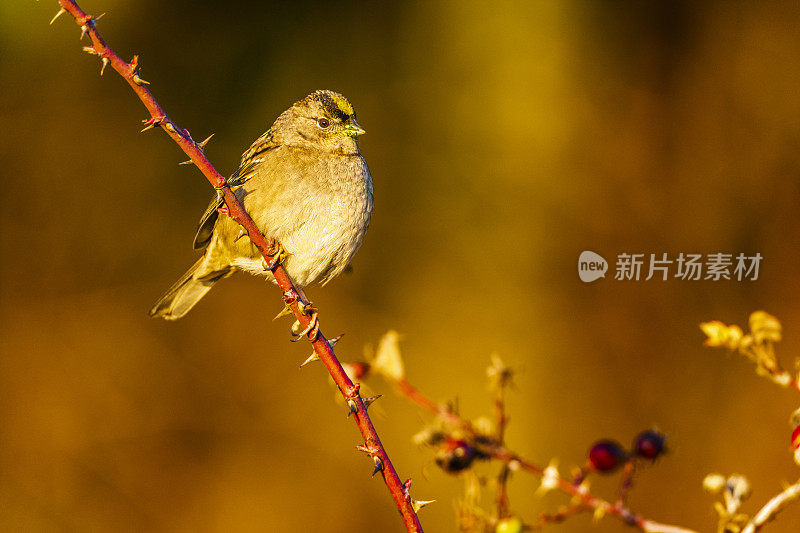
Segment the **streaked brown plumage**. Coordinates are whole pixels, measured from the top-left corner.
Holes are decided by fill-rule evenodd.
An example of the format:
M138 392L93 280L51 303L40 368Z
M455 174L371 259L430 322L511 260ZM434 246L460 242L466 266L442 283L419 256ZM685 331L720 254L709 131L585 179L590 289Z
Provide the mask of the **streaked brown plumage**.
M287 253L283 265L299 288L317 282L325 284L345 269L359 248L369 223L373 202L373 191L370 173L357 145L356 136L365 132L357 123L354 109L342 95L331 91L316 91L293 105L278 117L270 129L243 154L240 167L229 180L250 216L265 236L275 238ZM246 237L238 239L240 226L227 216L220 215L217 209L222 204L214 197L200 222L194 242L195 249L205 249L204 254L167 292L150 311L150 315L172 320L184 316L216 282L238 270L271 277L271 273L264 270L261 255Z

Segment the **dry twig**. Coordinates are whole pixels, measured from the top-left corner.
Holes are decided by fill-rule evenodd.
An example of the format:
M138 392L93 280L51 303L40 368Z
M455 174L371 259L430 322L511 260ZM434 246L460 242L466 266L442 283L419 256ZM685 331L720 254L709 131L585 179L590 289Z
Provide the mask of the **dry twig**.
M492 436L480 434L471 423L446 405L438 403L423 394L406 379L403 373L386 372L386 368L394 366L381 359L380 352L373 365L374 369L386 379L395 384L399 392L413 402L431 412L448 427L456 429L464 436L463 441L477 444L480 457L497 460L512 472L518 470L526 471L542 479L542 487L544 491L556 489L570 496L574 504L568 508L570 512L561 512L540 517L540 522L553 517L555 521L560 521L569 516L581 511L593 511L596 517L605 516L614 516L627 524L649 533L696 533L691 529L657 522L638 515L629 510L625 501L626 492L629 487L632 470L627 473L617 502L613 503L592 494L583 480L569 481L563 478L554 465L544 467L527 460L518 454L508 449L500 439L506 423L502 397L498 394L494 400L499 422L496 435ZM508 501L500 501L500 509L507 510ZM498 369L501 365L494 361L493 368ZM504 491L504 483L500 483L499 489ZM505 499L504 494L498 497Z
M754 533L760 530L769 520L774 519L777 514L789 503L796 499L800 498L800 480L789 486L780 493L771 499L762 508L746 525L741 533Z

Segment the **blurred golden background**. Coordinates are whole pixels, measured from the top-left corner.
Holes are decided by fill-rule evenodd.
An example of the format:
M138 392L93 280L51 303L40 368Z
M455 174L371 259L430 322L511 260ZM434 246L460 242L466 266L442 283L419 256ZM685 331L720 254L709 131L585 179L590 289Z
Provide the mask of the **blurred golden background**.
M108 12L98 27L120 56L140 55L144 77L167 112L198 139L217 132L206 152L222 173L234 171L240 154L290 104L318 87L339 90L353 102L367 134L360 143L376 182L374 220L351 274L309 291L328 335L347 334L336 350L343 360L355 360L389 328L400 330L409 379L434 399L458 399L462 414L471 418L492 413L484 375L492 351L520 370L510 401L509 447L540 463L579 464L592 441L606 436L627 444L636 433L655 424L669 435L672 453L638 476L630 506L649 518L713 532L717 520L700 482L708 471L749 475L755 492L743 510L753 512L800 473L790 456L788 417L798 397L756 376L748 362L705 347L698 323L712 318L745 325L750 311L763 308L781 318L787 332L779 351L788 367L800 350L798 263L800 259L800 8L795 2L314 2L87 0L80 5L90 13ZM184 319L173 324L147 318L149 306L196 258L190 246L196 223L212 193L208 183L161 132L137 133L146 112L120 78L80 51L79 30L66 15L48 28L56 2L0 2L0 150L5 200L0 216L0 531L403 531L402 524L369 459L353 450L360 438L318 365L298 371L309 344L287 342L289 321L269 322L281 306L278 290L243 274L222 283ZM402 477L412 477L414 497L438 500L420 513L429 532L455 531L454 501L462 494L462 481L435 468L431 452L410 442L428 417L375 379L384 413L375 423ZM614 281L580 282L575 265L582 250L594 250L613 262L617 253L761 253L764 258L758 281ZM536 480L517 474L510 483L511 508L528 520L566 500L557 493L535 498ZM611 518L594 525L587 514L551 528L560 532L619 531L626 527ZM765 529L772 533L798 531L799 504ZM597 491L613 499L613 483L599 483Z

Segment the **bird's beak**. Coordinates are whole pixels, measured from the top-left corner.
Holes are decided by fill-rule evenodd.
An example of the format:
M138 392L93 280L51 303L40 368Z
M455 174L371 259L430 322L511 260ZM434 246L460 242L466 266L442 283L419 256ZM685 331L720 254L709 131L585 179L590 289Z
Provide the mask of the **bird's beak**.
M351 117L347 121L342 131L346 135L352 137L356 137L367 132L357 123L356 119Z

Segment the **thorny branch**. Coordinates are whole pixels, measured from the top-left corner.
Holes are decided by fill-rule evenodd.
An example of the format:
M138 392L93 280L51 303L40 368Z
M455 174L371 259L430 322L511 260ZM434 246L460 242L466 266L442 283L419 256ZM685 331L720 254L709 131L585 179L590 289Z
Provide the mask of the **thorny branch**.
M487 370L491 388L494 393L494 403L496 423L496 442L502 447L505 443L505 431L508 420L505 403L505 395L506 389L511 383L513 374L497 355L492 355L492 365ZM508 463L504 463L497 477L497 495L496 499L497 509L497 517L502 520L509 515L508 481L511 474L511 468Z
M120 58L106 43L96 28L96 22L102 15L96 17L86 14L74 0L57 0L61 8L51 22L64 13L69 13L81 29L81 39L88 36L92 44L83 50L101 59L101 76L108 65L121 75L143 103L150 115L144 122L144 131L158 126L173 139L203 174L224 200L224 212L242 226L244 231L262 255L264 260L264 268L272 272L283 294L283 300L292 311L312 344L316 354L324 364L348 404L365 442L359 449L370 455L375 463L375 473L380 471L409 532L421 532L422 528L415 511L415 503L408 493L409 482L402 483L367 413L365 403L359 393L359 384L350 380L334 353L331 344L318 329L316 313L311 311L310 304L302 298L279 261L278 248L273 240L266 237L260 232L235 196L225 177L218 172L203 153L203 144L194 141L188 130L178 127L157 102L148 88L149 83L140 77L138 55L128 62Z
M488 526L497 531L523 531L521 520L509 513L506 486L510 472L520 470L527 471L542 479L540 492L556 489L572 497L570 504L553 513L543 513L528 528L562 521L575 514L593 510L596 517L611 515L645 532L688 533L693 531L682 527L659 523L634 514L627 508L627 498L639 460L655 460L664 448L665 436L656 430L646 430L638 434L630 452L615 441L604 439L592 445L586 466L578 470L571 481L564 479L554 464L544 467L523 458L506 447L503 439L507 420L505 409L505 387L513 374L497 356L492 356L492 364L488 370L496 420L493 429L488 420L472 422L461 417L452 405L437 402L424 395L406 379L398 344L399 335L391 330L382 339L376 354L363 364L362 375L372 371L391 381L402 395L435 415L435 422L416 436L414 440L437 447L437 464L449 473L467 471L467 502L459 508L459 519L465 529L471 531ZM736 325L728 326L718 321L703 323L700 327L707 336L706 345L727 347L736 350L756 363L757 372L782 386L798 389L798 376L783 369L778 362L773 345L782 339L782 327L777 318L763 311L756 311L750 315L748 334ZM708 492L722 495L724 502L714 502L719 515L718 532L755 533L792 501L800 499L800 481L787 487L763 506L752 518L739 509L750 494L750 482L738 473L727 477L720 474L709 474L702 484ZM472 461L493 459L502 463L503 467L497 481L497 515L493 520L474 503L478 478L468 470ZM613 472L621 466L622 472L615 504L591 494L585 476L592 472ZM796 462L800 465L800 408L792 414L790 423L793 428L791 442Z
M631 479L625 479L617 502L612 503L591 493L583 474L571 481L562 477L554 464L544 467L525 458L507 448L503 441L505 426L507 422L503 393L498 391L511 382L513 372L496 356L492 356L492 364L487 371L492 389L495 393L494 401L497 423L495 431L486 432L458 414L453 407L436 402L421 392L406 379L403 362L399 352L397 332L391 331L382 338L376 353L365 363L359 363L368 367L363 373L375 372L393 384L402 395L435 415L439 425L422 432L418 441L429 443L440 443L448 454L436 459L445 470L456 472L468 467L472 459L494 459L504 466L498 481L499 498L506 499L502 494L508 474L521 470L541 478L541 491L558 490L570 496L572 500L570 507L551 515L541 515L540 524L548 520L559 521L578 512L593 512L595 517L614 516L627 524L649 533L695 533L692 529L657 522L635 514L626 507L625 495ZM508 509L508 502L498 499L498 520L502 520ZM625 476L632 476L632 468Z
M647 533L696 533L695 531L684 527L664 524L639 516L632 512L621 502L614 504L592 494L585 484L575 484L561 477L557 469L552 465L544 467L532 462L513 452L503 448L499 448L492 451L490 458L509 463L512 468L518 468L542 478L542 486L545 490L556 489L574 498L584 510L593 511L597 517L608 516L613 516L621 520L628 525L634 526Z

